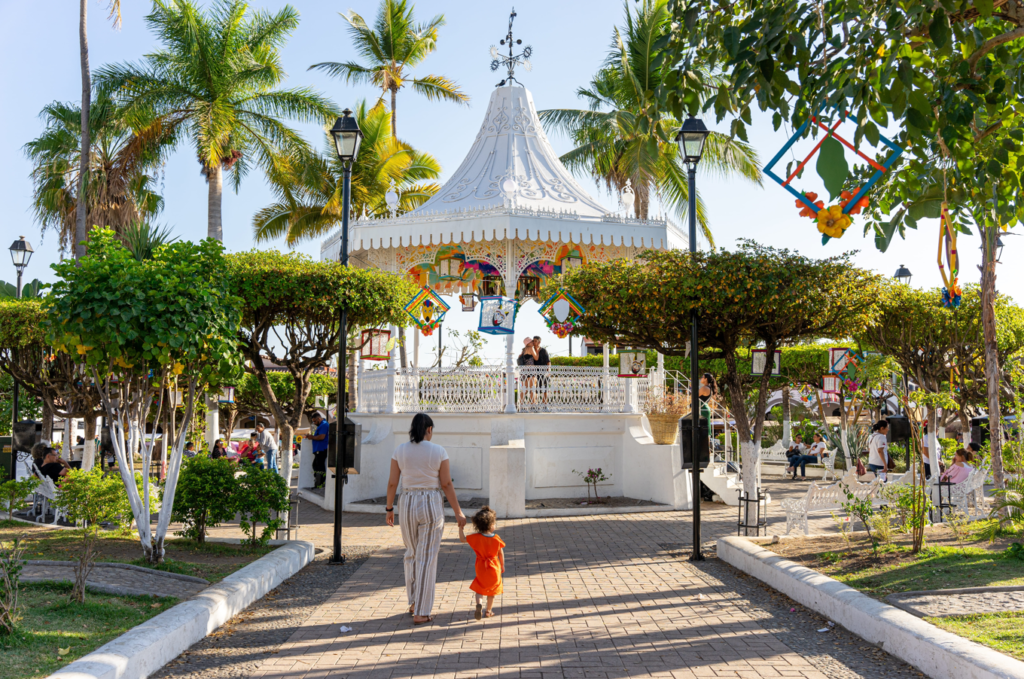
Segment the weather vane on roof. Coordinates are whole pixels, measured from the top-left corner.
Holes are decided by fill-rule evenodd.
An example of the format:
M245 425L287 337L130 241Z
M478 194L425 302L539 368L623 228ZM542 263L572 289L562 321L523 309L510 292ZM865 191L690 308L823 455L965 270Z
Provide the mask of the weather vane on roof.
M489 52L492 57L491 70L496 71L504 65L507 69L507 77L495 86L500 87L515 81L521 85L523 84L514 77L514 70L516 66L521 64L526 71L532 71L532 65L529 59L532 54L532 47L528 45L523 48L521 54L514 54L515 47L522 44L522 40L513 40L512 28L516 13L513 8L509 18L509 26L507 36L499 42L501 46L508 45L508 57L504 56L499 53L498 47L492 45Z

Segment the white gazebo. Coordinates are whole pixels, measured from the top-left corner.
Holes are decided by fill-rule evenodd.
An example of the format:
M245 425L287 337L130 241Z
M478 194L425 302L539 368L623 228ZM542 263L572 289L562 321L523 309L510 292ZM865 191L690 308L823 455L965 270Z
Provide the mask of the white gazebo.
M463 162L437 194L413 212L392 218L358 218L350 227L350 263L404 275L442 295L498 294L523 300L532 297L543 280L576 266L622 258L631 259L644 250L682 247L685 237L666 219L636 219L607 211L577 183L559 160L544 133L530 92L522 86L505 86L493 91L481 129ZM404 376L432 380L417 369L418 331L415 338L412 364L405 375L391 363L386 373L361 374L358 404L360 412L393 412L437 409L512 413L531 409L531 404L515 398L514 336L508 334L505 371L480 371L474 382L479 387L486 373L502 383L503 389L486 388L487 396L473 401L450 402L451 389L431 390L428 399L405 399L410 392L400 384ZM338 259L340 231L321 244L322 259ZM575 403L545 403L571 411L592 409L574 396ZM602 410L627 410L625 402L602 402ZM589 372L575 368L561 370L567 376ZM626 213L631 209L632 199L625 199ZM460 313L456 303L450 313Z
M654 446L642 416L642 406L651 386L681 378L665 373L661 359L644 378L625 378L610 369L606 345L604 367L554 366L516 367L512 334L507 336L505 365L423 370L417 365L418 341L407 369L397 367L397 350L391 351L385 369L366 370L360 360L356 419L363 427L362 468L345 489L346 511L374 507L349 503L384 495L391 451L403 440L410 412L430 412L437 425L435 439L448 449L459 496L487 497L500 516L522 516L525 498L586 496L586 488L572 470L600 466L613 476L600 493L658 500L671 509L689 506L689 492L679 460L679 446ZM521 301L535 297L542 281L578 265L635 257L644 250L684 248L686 238L668 219L631 219L632 195L623 196L621 213L609 212L582 188L560 162L543 130L530 92L511 79L492 93L481 128L463 162L435 196L411 213L383 218L359 218L349 226L350 263L406 276L441 295L517 297ZM340 232L322 242L322 259L338 259ZM307 495L314 502L333 508L332 479L323 500ZM304 460L299 487L310 484L313 473ZM452 300L450 314L463 313L458 300Z

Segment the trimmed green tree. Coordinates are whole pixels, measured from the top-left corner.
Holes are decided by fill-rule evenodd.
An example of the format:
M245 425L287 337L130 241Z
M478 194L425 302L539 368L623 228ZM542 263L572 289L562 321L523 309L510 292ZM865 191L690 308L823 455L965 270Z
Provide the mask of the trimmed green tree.
M703 357L723 359L725 367L722 381L741 442L744 490L752 494L756 489L756 471L773 360L766 361L765 372L753 379L757 395L751 419L745 404L750 379L741 372L741 351L751 344L762 346L772 358L777 348L806 339L834 336L843 337L860 330L871 318L879 277L853 266L848 254L817 261L786 250L777 250L746 241L735 252L646 251L636 263L623 260L585 266L565 278L564 285L587 311L579 325L581 333L595 340L654 349L670 356L686 356L690 332L690 309L699 311L699 347Z
M138 261L120 242L111 230L94 229L90 238L90 253L79 261L54 265L58 280L46 301L48 341L56 352L74 357L84 383L91 381L99 393L110 425L111 440L136 522L145 557L151 563L159 563L164 557L164 542L171 517L185 439L183 435L195 407L196 396L206 387L217 388L241 363L236 345L239 319L238 303L227 290L221 244L209 238L198 245L180 241L158 247L151 259ZM135 482L135 452L142 452L141 473L148 480L155 439L143 436L147 422L159 422L162 409L180 406L177 402L167 403L166 392L185 409L169 457L162 504L155 532L150 529L150 483L143 484L141 496Z
M846 110L856 117L855 146L865 139L877 146L881 131L896 128L894 139L907 152L873 189L865 220L865 233L874 233L876 247L884 251L895 233L902 237L923 218L938 218L944 201L962 233L976 226L983 250L981 285L987 412L994 422L1000 421L1000 372L996 306L996 244L999 231L1024 221L1024 201L1019 200L1024 162L1024 115L1019 73L1024 56L1024 4L1016 0L945 0L927 3L908 0L837 0L826 3L808 0L753 0L713 4L690 0L671 0L672 30L666 37L666 62L677 68L658 94L673 112L714 109L719 119L732 116L732 133L745 140L753 106L772 113L775 130L788 120L795 128L819 111ZM841 145L831 142L831 162L818 164L832 196L863 182L874 168L850 172ZM693 76L709 68L722 74L722 85L712 94L697 85ZM1001 436L992 439L994 484L1002 488Z
M329 362L336 357L340 347L339 310L341 303L347 306L349 328L407 324L404 306L417 290L406 278L377 270L342 267L338 262L316 261L296 253L250 251L229 255L226 259L231 292L242 300L243 318L238 338L248 363L246 369L256 377L270 412L274 416L282 446L281 474L289 484L292 472L291 441L311 392L313 372L327 368ZM286 370L295 385L285 401L273 388L263 357ZM355 351L359 348L349 343L350 350Z

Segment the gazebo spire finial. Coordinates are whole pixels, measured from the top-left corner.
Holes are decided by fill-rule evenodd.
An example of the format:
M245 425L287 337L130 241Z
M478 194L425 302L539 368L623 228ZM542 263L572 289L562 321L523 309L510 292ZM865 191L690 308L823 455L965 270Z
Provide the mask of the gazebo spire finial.
M508 34L500 41L500 45L508 47L508 57L501 55L497 47L492 45L489 52L492 57L490 67L492 71L497 71L500 67L505 66L507 70L507 76L495 86L499 87L516 82L522 85L514 76L515 67L521 64L526 71L532 71L532 65L529 59L532 54L532 49L530 45L525 46L520 54L514 54L514 47L523 43L521 39L513 40L513 32L512 28L514 20L517 15L513 7L509 19Z

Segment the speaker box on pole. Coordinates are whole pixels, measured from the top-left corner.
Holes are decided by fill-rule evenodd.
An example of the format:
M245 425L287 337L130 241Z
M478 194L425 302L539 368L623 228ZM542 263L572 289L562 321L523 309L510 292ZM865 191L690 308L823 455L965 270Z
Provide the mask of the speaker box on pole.
M682 454L682 469L693 469L692 421L688 414L679 420L679 438ZM710 462L709 437L710 439L708 419L700 418L698 425L699 429L697 458L701 469L706 469Z

